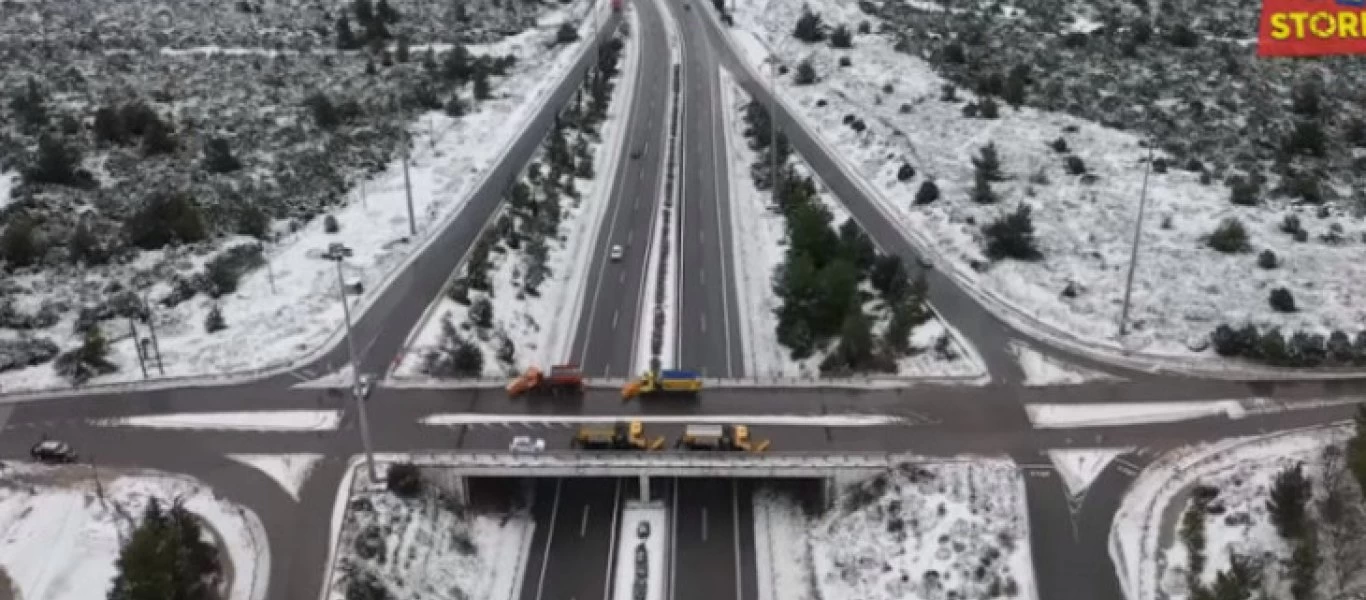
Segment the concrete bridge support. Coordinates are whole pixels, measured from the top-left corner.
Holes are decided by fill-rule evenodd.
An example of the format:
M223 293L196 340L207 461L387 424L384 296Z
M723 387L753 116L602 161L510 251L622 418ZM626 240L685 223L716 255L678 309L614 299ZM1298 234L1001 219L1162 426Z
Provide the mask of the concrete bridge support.
M827 509L831 508L835 503L838 497L839 490L834 477L826 477L821 479L822 504L822 508Z

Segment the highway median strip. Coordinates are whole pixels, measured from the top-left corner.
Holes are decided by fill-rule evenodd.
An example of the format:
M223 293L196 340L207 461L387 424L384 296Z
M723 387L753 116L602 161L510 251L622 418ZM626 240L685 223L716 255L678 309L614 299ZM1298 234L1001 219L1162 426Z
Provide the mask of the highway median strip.
M1252 415L1267 414L1298 410L1308 410L1361 403L1361 398L1352 398L1279 402L1262 398L1196 401L1109 403L1045 403L1029 404L1025 407L1030 420L1037 429L1101 427L1163 423L1224 416L1232 421Z

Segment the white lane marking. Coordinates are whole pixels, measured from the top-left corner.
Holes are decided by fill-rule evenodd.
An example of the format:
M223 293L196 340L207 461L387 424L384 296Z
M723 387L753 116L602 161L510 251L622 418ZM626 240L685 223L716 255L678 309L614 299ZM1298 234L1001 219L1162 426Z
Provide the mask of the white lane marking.
M579 534L581 538L586 537L587 526L588 524L591 505L586 503L583 507L580 530Z
M562 480L557 479L556 482L551 516L548 533L543 554L542 565L538 579L537 587L535 596L536 600L542 599L550 552L552 545L558 511L561 490Z
M708 537L708 520L707 518L708 514L707 509L704 505L701 509L701 539L705 542Z
M624 271L619 271L619 283L624 283L625 271L623 270Z
M614 330L617 328L618 324L619 313L619 309L614 309L614 312L612 322L612 329Z
M706 333L706 318L704 313L700 317L701 332Z
M740 542L740 517L738 507L738 483L735 479L731 479L732 486L733 532L733 537L735 556L736 588L736 598L742 598L743 594L742 590L743 572L741 563Z
M611 523L609 531L609 552L604 581L612 581L612 570L614 565L615 547L615 543L618 536L617 530L618 524L618 519L620 512L622 483L622 479L617 479L615 489ZM611 593L614 586L608 585L604 587L604 595L603 600L611 600Z

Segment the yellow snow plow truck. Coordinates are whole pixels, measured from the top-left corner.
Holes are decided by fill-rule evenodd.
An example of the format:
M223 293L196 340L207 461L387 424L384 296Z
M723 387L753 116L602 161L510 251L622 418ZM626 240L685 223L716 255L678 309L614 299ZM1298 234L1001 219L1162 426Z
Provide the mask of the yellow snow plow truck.
M595 450L659 450L665 446L665 438L661 436L651 439L647 438L643 430L643 424L637 420L630 422L619 422L609 427L599 426L584 426L579 429L572 443L573 448Z

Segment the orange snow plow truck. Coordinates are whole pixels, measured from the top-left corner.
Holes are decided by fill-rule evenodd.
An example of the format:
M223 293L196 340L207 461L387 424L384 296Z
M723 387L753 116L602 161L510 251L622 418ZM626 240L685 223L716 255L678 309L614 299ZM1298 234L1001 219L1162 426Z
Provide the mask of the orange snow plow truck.
M584 381L582 372L577 364L552 365L548 374L544 373L538 368L534 366L530 367L520 376L509 383L506 387L507 392L510 398L515 398L527 395L582 395L584 388Z

